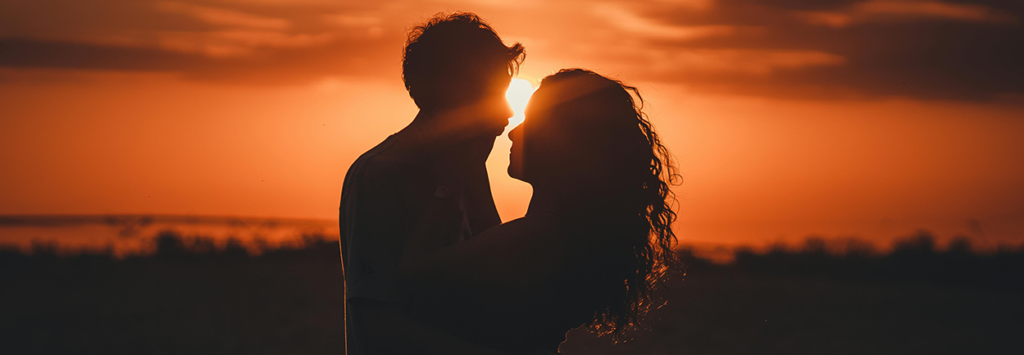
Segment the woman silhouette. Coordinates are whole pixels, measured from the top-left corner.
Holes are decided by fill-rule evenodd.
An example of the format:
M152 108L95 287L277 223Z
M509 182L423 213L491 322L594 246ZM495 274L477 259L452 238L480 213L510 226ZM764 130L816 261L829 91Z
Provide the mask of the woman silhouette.
M509 353L556 352L567 330L585 324L599 333L616 334L634 326L649 306L652 288L678 261L671 248L676 239L670 225L675 220L669 183L674 176L668 153L630 92L642 103L638 90L584 69L565 69L544 79L527 106L525 122L508 134L513 143L508 174L531 184L534 191L526 216L487 230L467 240L447 246L462 217L458 215L459 169L453 166L437 172L438 192L420 219L400 258L400 275L410 295L409 313L467 341Z

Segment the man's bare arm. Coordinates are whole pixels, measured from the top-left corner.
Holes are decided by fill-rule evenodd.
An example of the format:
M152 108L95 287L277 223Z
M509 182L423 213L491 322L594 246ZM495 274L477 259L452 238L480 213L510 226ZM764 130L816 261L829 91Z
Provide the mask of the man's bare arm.
M474 235L479 234L486 230L498 225L502 222L495 204L489 182L488 174L485 166L482 163L479 167L472 169L467 183L465 197L470 225Z
M366 340L370 342L369 346L377 355L398 355L413 354L436 355L504 355L501 352L472 344L409 316L397 305L392 303L361 299L348 301L351 308L350 316L357 322L361 322L370 336Z

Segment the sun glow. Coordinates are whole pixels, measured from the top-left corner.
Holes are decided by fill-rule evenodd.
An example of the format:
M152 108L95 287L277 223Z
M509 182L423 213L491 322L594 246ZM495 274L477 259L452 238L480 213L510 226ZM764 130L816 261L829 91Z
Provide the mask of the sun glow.
M522 123L525 117L524 112L528 102L534 91L536 90L528 80L516 78L511 80L506 93L506 98L514 112L514 116L509 119L508 129L512 129Z

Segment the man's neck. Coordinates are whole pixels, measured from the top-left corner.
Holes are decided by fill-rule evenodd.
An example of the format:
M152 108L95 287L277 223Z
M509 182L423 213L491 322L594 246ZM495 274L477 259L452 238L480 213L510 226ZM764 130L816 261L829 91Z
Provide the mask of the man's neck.
M402 151L408 151L417 154L422 154L432 156L441 154L442 146L438 144L428 136L428 128L430 117L421 110L409 124L397 132L394 137L398 138L398 144L403 147Z
M413 154L422 155L425 161L445 159L464 156L468 149L473 149L473 140L453 141L437 137L433 128L433 120L444 119L443 114L421 110L415 117L412 122L396 134L405 150ZM481 168L484 162L480 161Z

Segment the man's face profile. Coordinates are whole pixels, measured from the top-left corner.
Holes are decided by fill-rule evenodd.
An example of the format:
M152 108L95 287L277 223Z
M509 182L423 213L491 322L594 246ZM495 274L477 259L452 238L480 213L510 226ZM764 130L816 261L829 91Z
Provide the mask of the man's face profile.
M506 69L498 74L493 75L491 80L489 80L485 88L484 93L479 101L479 118L484 126L488 128L486 133L493 133L494 137L500 135L508 124L508 119L512 117L514 113L506 97L508 86L511 80L511 76L507 73Z
M469 91L465 93L466 97L461 99L465 104L454 108L454 112L460 112L448 118L451 125L466 125L462 128L472 130L469 136L483 136L496 137L503 132L514 112L506 97L507 92L511 77L504 65L490 71L490 75L488 75L469 87Z

